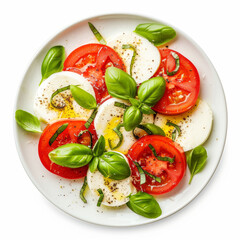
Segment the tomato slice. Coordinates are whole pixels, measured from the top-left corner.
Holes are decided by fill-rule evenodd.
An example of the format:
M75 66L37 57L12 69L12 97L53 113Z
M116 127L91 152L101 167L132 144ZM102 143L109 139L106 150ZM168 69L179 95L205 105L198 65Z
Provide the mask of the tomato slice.
M87 132L82 134L82 135L79 139L77 136L81 131L86 129L84 125L85 123L84 121L76 120L69 120L60 120L48 125L44 130L40 138L38 147L38 151L40 159L45 168L51 172L64 178L71 179L77 179L86 176L87 171L89 166L85 166L78 168L70 168L61 166L54 163L49 159L48 155L51 151L60 146L65 144L72 143L80 143L89 146L91 141L90 134ZM53 135L57 130L57 129L65 123L69 123L68 124L67 128L60 134L58 136L51 146L49 145L49 141ZM93 124L87 129L92 133L92 145L97 141L97 136Z
M137 189L137 190L146 192L150 194L159 195L170 191L177 186L180 181L183 177L186 169L186 160L184 152L182 148L178 144L174 142L169 138L158 135L149 135L141 138L136 142L132 146L128 153L128 158L130 166L132 173L133 184ZM153 175L162 179L160 183L156 181L152 178L146 175L146 182L140 185L140 175L134 161L138 162L143 169ZM175 158L173 163L165 161L158 160L154 155L152 151L149 146L150 143L155 149L158 156Z
M162 114L171 115L179 114L187 111L194 106L198 97L200 88L200 80L198 72L196 68L189 60L179 53L173 50L169 49L163 49L159 49L161 56L161 63L159 68L154 76L162 76L166 81L166 89L164 95L160 100L152 109ZM177 54L179 56L180 64L179 69L175 75L171 76L167 76L167 69L170 73L176 68L175 61L172 55L172 52Z
M81 46L73 51L67 58L64 63L64 70L72 71L81 74L90 81L94 89L96 95L96 99L99 104L103 98L105 98L108 94L107 89L104 78L105 72L108 67L113 66L121 69L125 71L125 66L122 60L116 52L111 48L105 45L99 44L87 44L82 46Z

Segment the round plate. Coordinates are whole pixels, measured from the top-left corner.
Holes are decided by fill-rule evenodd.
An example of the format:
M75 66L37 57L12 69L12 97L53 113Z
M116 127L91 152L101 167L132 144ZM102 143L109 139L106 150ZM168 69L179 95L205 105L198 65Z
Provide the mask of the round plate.
M171 192L162 196L156 197L162 209L162 215L156 219L151 219L145 218L134 213L126 206L115 208L102 207L100 208L96 206L96 199L92 197L91 193L87 191L86 197L89 203L85 204L79 199L79 192L82 185L82 180L69 180L63 179L47 171L40 162L38 155L38 144L39 134L33 134L26 132L15 124L14 126L16 143L20 158L25 169L30 178L38 189L48 200L67 213L79 219L93 223L111 226L130 226L148 223L164 218L176 212L185 206L197 196L206 185L212 176L219 162L224 146L227 128L227 114L225 97L220 80L212 64L206 55L195 42L175 27L178 37L172 42L168 44L169 48L173 49L181 53L193 62L199 72L201 84L200 98L208 102L213 111L214 121L212 132L210 137L204 145L208 153L208 162L203 171L195 176L191 184L192 185L188 185L189 173L187 169L186 174L178 186ZM116 36L125 31L133 31L138 24L146 22L158 22L169 25L158 20L136 15L115 14L94 17L77 23L71 26L59 33L46 44L37 54L28 68L20 86L16 102L16 109L22 109L33 113L33 103L34 97L41 79L41 66L44 56L51 47L55 45L64 45L67 55L73 50L83 44L96 41L88 26L88 21L93 23L106 39Z

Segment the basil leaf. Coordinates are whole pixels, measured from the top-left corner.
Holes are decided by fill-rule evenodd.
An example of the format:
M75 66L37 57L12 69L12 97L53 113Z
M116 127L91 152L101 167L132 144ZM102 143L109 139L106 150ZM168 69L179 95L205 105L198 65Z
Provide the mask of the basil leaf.
M84 182L80 191L80 196L81 200L85 203L87 203L87 201L84 196L84 193L86 189L87 185L87 176L85 176L84 181Z
M105 138L101 135L100 137L94 146L93 151L93 156L98 157L104 153L105 149Z
M58 165L71 168L76 168L81 167L86 165L91 161L93 157L92 150L88 147L82 144L70 143L71 144L66 144L59 147L50 152L49 155L50 160Z
M145 182L146 184L146 177L144 171L141 167L139 163L135 161L133 161L133 162L137 168L140 176L140 185L144 184Z
M92 148L92 141L93 143L92 137L92 133L88 130L87 129L85 130L80 131L80 132L77 137L80 138L83 134L87 132L89 134L90 138L90 143L89 147Z
M201 171L204 167L206 163L207 159L207 153L206 149L202 146L197 146L199 147L195 147L189 154L187 158L187 162L189 170L190 170L191 176L189 182L190 185L193 178L193 176Z
M139 24L136 28L134 32L144 37L157 46L162 45L166 43L175 38L176 34L175 30L172 28L168 26L163 25L158 23L145 23L143 24Z
M48 51L42 63L41 70L42 77L41 81L39 85L47 78L54 73L62 71L64 62L65 60L65 50L63 46L54 46Z
M87 121L84 125L86 128L89 128L95 117L98 111L97 107L92 113L88 120Z
M119 137L119 141L116 146L113 147L110 139L108 139L109 146L111 150L117 149L121 144L123 140L123 135L120 130L120 128L124 126L125 125L121 123L119 124L114 128L113 129L113 130L117 135Z
M169 121L165 124L168 126L173 126L175 128L172 133L172 140L175 141L176 137L176 130L178 132L178 136L182 135L181 134L181 130L179 126Z
M102 190L101 189L97 189L97 190L100 195L99 200L98 198L97 206L100 207L103 200L104 199L104 195Z
M18 125L25 130L29 132L40 133L42 132L40 124L40 122L37 117L25 111L21 110L17 110L15 113L15 119Z
M70 85L70 87L71 93L75 101L82 107L86 109L96 109L97 107L97 103L95 98L90 94L86 91L76 86L72 85Z
M116 152L108 151L110 152L106 152L101 156L99 158L98 169L104 177L105 177L116 180L121 180L126 178L130 176L131 172L128 164L125 159L120 153Z
M137 99L131 98L129 100L132 105L138 107L139 107L140 103L141 102Z
M166 157L158 156L154 147L150 144L148 145L151 150L156 158L159 160L164 161L170 161L168 162L173 163L175 158L173 157L174 158Z
M114 106L119 107L125 109L127 109L129 106L123 103L117 102L116 103L115 101Z
M115 67L108 67L106 71L105 76L105 80L108 91L111 96L118 98L127 100L127 99L131 98L135 98L137 89L137 86L135 80L128 74L122 70Z
M129 202L127 202L127 206L134 212L137 214L138 214L147 218L155 218L159 217L162 213L162 211L158 203L153 196L144 192L139 192L137 193L129 196Z
M123 120L124 126L126 131L130 131L132 130L141 123L143 117L142 112L138 108L134 106L130 106L130 107L126 109L123 116Z
M94 157L90 163L89 164L89 168L92 173L96 171L98 166L99 158L98 157Z
M106 45L107 44L105 40L99 32L92 23L88 22L88 24L91 30L96 38L99 42L100 43L104 45Z
M152 108L145 104L142 104L140 108L141 112L144 114L150 115L151 114L156 114L156 112L151 109Z
M61 125L53 135L50 139L49 141L49 145L51 146L58 136L67 128L68 124L69 123L64 123L66 124Z
M143 126L152 132L151 133L150 135L157 135L166 136L165 133L162 128L161 128L154 124L148 123L144 124L141 125ZM144 130L143 127L142 129Z
M134 52L133 53L130 65L130 74L132 77L132 70L134 63L137 53L135 47L133 45L129 44L124 44L123 46L122 44L122 49L130 49Z
M161 99L164 94L166 85L165 81L163 77L155 77L153 78L152 78L143 82L140 86L138 90L138 96L141 102L142 102L150 106L153 106Z
M171 54L175 60L175 69L171 72L168 71L168 68L167 70L167 74L168 76L172 76L176 74L178 71L180 67L180 61L179 57L175 52L171 52Z

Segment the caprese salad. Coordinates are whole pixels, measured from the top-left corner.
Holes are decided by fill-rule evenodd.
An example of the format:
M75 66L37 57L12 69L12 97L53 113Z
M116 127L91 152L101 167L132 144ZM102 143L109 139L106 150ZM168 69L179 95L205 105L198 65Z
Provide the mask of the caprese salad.
M87 186L93 194L98 196L97 206L105 205L111 207L120 206L126 204L133 212L148 218L156 218L160 216L162 211L154 196L164 194L175 188L185 175L187 165L191 173L190 184L194 175L200 172L205 165L207 158L207 151L202 145L207 139L211 131L213 118L212 112L207 102L199 98L200 82L198 71L191 61L175 50L169 48L166 44L175 38L176 33L173 28L157 23L147 23L139 24L133 32L120 32L118 36L112 39L105 39L91 22L88 26L98 41L97 43L87 43L74 50L66 57L64 46L53 46L46 54L41 67L42 78L34 100L33 106L35 115L22 110L17 110L15 116L17 123L27 131L41 133L38 148L39 158L45 168L52 173L67 179L84 179L80 194L82 201L87 204L84 194ZM42 131L40 122L44 122L48 125Z

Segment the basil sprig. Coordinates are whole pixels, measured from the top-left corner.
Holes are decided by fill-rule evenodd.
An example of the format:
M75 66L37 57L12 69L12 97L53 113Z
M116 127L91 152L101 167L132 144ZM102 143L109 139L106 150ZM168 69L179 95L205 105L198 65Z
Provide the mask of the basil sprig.
M139 24L136 28L134 32L142 36L147 39L155 45L157 46L165 44L176 37L176 33L174 29L168 26L163 25L158 23L142 23L144 24Z
M124 126L127 132L132 130L141 123L144 114L152 114L156 113L150 108L153 106L160 100L163 95L165 91L166 84L164 78L160 77L155 77L146 81L142 83L137 92L137 85L134 79L130 75L123 71L115 67L109 67L106 71L105 76L105 80L108 91L111 96L129 101L131 105L127 107L124 113L123 120Z
M49 157L51 161L61 166L72 168L76 168L84 166L88 164L91 172L94 172L97 168L101 172L103 176L115 180L121 180L126 178L130 176L131 172L129 166L124 157L120 153L111 151L105 153L105 140L103 136L101 136L94 146L93 150L85 145L74 143L63 145L55 149L49 153Z
M137 214L147 218L156 218L162 215L162 211L158 203L155 198L151 195L144 192L140 192L140 190L138 193L129 196L129 202L127 202L127 206L134 212Z
M47 78L54 73L62 71L64 62L65 60L65 50L63 46L54 46L48 51L42 63L41 70L42 77L41 81L39 85Z
M207 153L206 149L202 146L197 146L199 147L195 147L189 154L187 158L187 162L189 170L190 170L191 176L189 182L190 185L193 178L193 176L201 171L204 167L206 163L207 159Z
M15 119L18 125L25 130L29 132L40 133L42 132L40 124L40 122L37 117L25 111L18 109L15 113Z

